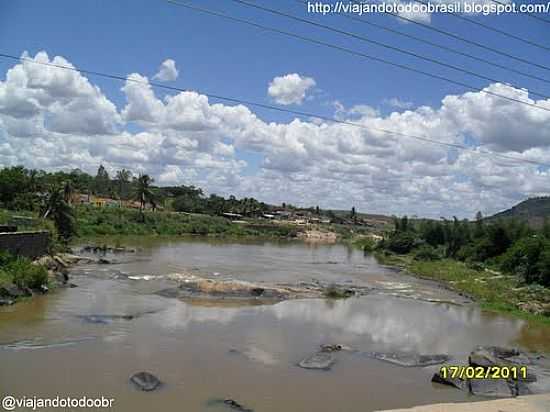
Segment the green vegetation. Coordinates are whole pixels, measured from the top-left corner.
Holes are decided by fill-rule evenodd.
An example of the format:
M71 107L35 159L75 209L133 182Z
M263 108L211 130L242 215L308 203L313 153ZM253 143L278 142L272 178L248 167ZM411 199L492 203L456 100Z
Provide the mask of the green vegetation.
M326 298L331 299L343 299L348 298L354 295L353 291L347 289L343 289L335 285L330 285L324 290L323 294Z
M373 238L369 237L365 237L363 236L355 239L351 242L352 246L359 248L366 252L371 252L375 250L376 246L376 242Z
M483 307L495 310L516 313L530 312L536 314L535 318L543 319L550 323L550 230L536 231L528 227L526 223L509 219L486 222L479 215L475 222L454 220L450 221L411 221L406 217L395 219L394 228L377 246L377 255L383 263L401 266L419 276L445 282L454 289L470 296L481 303Z
M44 267L37 265L33 265L29 259L18 257L14 257L4 251L0 251L0 287L12 284L23 290L28 288L33 289L38 289L42 286L48 284L48 275L47 271Z
M98 208L91 206L79 206L77 210L78 235L82 237L91 237L101 235L183 235L187 234L202 235L289 237L296 236L296 228L292 226L276 224L265 225L234 223L222 217L205 215L170 212L142 212L138 210L118 208Z

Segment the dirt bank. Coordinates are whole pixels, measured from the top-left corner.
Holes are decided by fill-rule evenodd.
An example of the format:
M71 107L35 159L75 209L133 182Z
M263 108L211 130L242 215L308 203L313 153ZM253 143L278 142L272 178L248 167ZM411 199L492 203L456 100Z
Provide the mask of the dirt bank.
M519 397L512 399L503 399L478 402L439 404L419 406L408 409L404 409L381 411L377 412L546 412L550 411L550 394L532 395Z

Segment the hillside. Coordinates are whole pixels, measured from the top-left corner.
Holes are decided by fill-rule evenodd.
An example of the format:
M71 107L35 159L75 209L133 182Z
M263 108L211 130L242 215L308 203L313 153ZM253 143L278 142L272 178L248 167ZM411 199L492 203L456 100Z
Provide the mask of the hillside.
M536 198L531 198L519 203L511 208L498 213L488 219L507 218L515 218L526 221L533 227L540 227L543 225L545 217L550 217L550 197L540 197Z

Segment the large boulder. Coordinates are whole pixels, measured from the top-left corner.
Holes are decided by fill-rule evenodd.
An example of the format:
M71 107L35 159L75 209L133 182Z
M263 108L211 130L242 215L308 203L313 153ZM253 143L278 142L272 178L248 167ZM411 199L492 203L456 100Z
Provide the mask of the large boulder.
M138 389L144 391L153 391L159 388L163 383L154 375L148 372L143 371L135 374L130 377L130 382Z
M470 382L470 390L473 395L488 397L504 398L513 397L517 396L517 391L515 385L505 380L499 379L471 379Z
M469 354L469 364L474 367L477 366L487 368L493 366L529 365L531 362L530 358L524 353L514 348L508 348L496 346L478 346Z
M0 285L0 296L8 298L16 298L20 297L25 296L25 292L21 289L15 285L11 283L7 283L7 284Z

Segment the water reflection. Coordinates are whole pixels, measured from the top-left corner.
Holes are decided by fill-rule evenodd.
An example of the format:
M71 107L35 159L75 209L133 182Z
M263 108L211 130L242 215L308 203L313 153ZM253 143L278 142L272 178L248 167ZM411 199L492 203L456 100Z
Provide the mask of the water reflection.
M171 307L162 314L161 322L163 327L174 330L187 328L191 323L203 324L207 323L227 325L232 324L236 327L244 320L253 322L253 328L271 331L274 339L279 332L278 325L287 325L292 324L305 330L322 330L324 335L342 343L359 345L358 350L410 351L424 353L446 353L461 355L468 353L474 345L497 344L512 344L524 327L523 321L485 315L477 308L443 304L431 304L409 300L390 298L382 296L368 296L363 298L336 301L316 300L289 301L270 306L238 308L201 307L180 303Z

